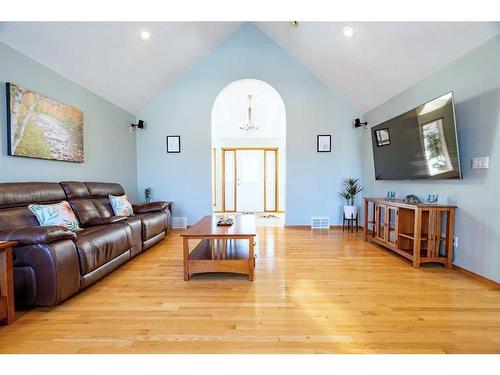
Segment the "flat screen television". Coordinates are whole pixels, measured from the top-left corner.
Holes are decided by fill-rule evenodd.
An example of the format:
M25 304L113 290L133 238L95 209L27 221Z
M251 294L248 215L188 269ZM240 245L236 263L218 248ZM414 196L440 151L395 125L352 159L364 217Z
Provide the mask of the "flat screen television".
M375 172L375 179L380 180L405 180L428 179L461 179L461 174L453 96L452 91L380 124L371 129Z

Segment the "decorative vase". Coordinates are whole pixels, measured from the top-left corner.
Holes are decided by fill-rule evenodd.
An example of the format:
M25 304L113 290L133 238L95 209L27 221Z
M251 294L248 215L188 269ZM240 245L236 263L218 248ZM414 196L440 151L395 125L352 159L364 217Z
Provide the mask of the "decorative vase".
M351 206L345 205L344 208L344 215L346 219L356 219L358 214L358 210L357 206Z
M151 197L146 197L145 200L146 203L151 203L152 199Z

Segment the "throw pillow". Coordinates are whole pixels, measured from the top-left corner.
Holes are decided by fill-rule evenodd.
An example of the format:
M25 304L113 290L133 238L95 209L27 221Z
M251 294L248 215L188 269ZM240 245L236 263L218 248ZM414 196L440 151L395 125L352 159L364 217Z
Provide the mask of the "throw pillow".
M118 216L132 216L134 212L131 204L128 199L126 195L118 196L109 195L109 199L115 215Z
M34 204L29 205L28 207L35 215L41 227L42 226L59 226L64 227L74 232L75 232L81 229L79 226L78 221L72 209L67 201L59 202L61 203L44 205Z

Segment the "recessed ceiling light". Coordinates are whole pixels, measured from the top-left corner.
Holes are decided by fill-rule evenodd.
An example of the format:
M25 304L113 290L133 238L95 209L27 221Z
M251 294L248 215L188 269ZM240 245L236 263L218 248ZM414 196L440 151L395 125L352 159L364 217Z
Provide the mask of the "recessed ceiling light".
M298 28L299 22L297 21L290 21L290 24L291 26L296 28L297 26Z
M151 33L146 30L142 30L140 34L142 40L146 40L150 39Z
M343 29L343 33L345 37L350 38L352 38L354 35L354 30L353 28L349 26L345 26Z

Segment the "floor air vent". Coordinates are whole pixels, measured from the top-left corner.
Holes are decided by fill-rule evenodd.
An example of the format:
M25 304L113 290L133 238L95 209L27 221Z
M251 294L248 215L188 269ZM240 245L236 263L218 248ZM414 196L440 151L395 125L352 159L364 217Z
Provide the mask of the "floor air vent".
M330 228L330 224L329 219L328 217L311 217L311 229L328 229Z
M173 217L172 220L172 227L175 228L186 228L187 226L187 218L185 217Z

